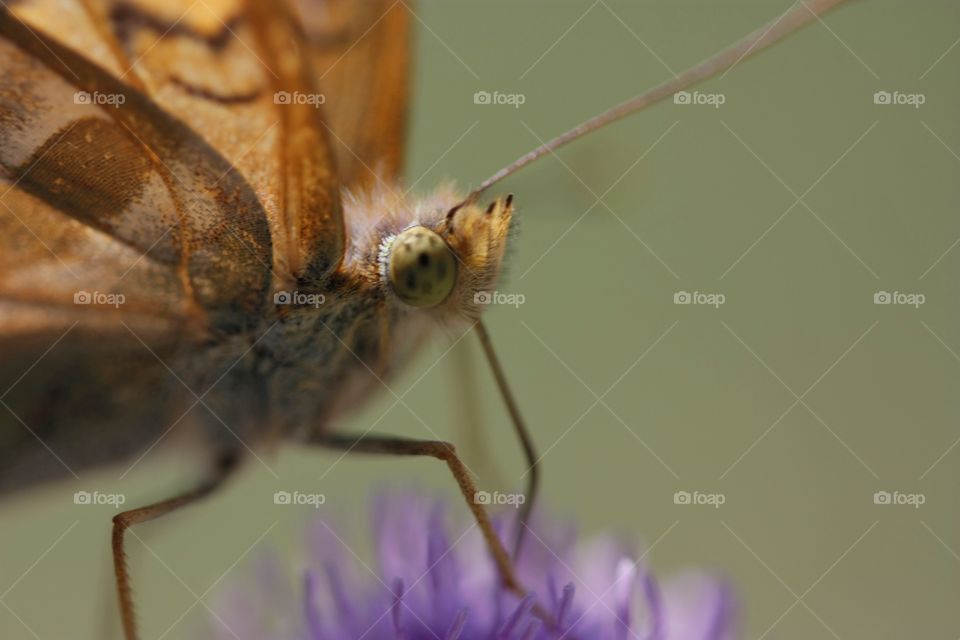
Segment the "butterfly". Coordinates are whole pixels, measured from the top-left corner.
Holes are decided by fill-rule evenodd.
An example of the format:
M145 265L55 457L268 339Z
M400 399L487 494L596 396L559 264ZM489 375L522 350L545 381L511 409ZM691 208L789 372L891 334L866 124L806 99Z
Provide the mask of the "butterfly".
M506 586L523 595L512 562L522 543L524 527L518 527L511 551L497 536L469 471L451 444L373 434L345 435L334 429L339 418L363 403L439 330L449 326L475 329L527 458L530 474L520 523L529 515L538 483L536 453L482 319L483 293L495 289L513 224L514 197L485 198L497 182L567 143L701 81L780 40L841 1L803 2L712 58L539 146L465 193L447 185L414 200L401 188L409 91L411 10L404 2L303 1L299 6L259 1L159 2L148 0L50 2L23 0L0 10L0 192L0 220L6 239L0 270L0 341L4 355L0 425L0 492L12 491L140 455L166 439L187 434L209 454L209 479L184 493L116 515L112 542L120 616L127 640L138 637L124 534L138 523L157 518L211 494L236 472L242 461L280 442L296 442L346 451L432 457L447 464L489 546Z

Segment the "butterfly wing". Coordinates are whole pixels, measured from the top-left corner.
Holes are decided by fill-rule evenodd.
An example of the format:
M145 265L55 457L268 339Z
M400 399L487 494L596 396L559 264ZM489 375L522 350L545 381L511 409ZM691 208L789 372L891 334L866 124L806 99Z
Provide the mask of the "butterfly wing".
M272 250L269 223L255 191L222 155L184 123L149 98L83 56L7 11L0 12L0 30L5 90L0 96L0 166L14 193L27 196L91 230L95 230L178 273L185 306L206 312L214 325L241 325L261 310L268 291ZM3 208L15 218L23 198ZM55 234L57 225L47 225Z
M76 470L148 444L171 425L169 396L184 392L179 378L190 379L185 372L166 369L176 353L255 329L269 298L272 268L294 261L274 256L273 235L287 230L275 213L285 206L296 209L319 193L299 194L303 181L275 178L278 143L260 149L254 135L247 134L249 155L260 158L260 172L251 181L219 148L236 153L237 149L200 135L167 105L182 98L155 98L161 86L139 70L129 83L117 58L121 40L111 42L81 4L58 3L53 7L25 1L0 12L0 224L4 246L0 256L0 402L0 490ZM262 204L276 182L299 185L270 200L270 211ZM311 255L304 263L321 275L329 266ZM312 160L299 157L301 176L309 175Z
M277 288L289 288L296 279L317 285L340 262L344 241L339 186L322 111L316 103L317 90L303 31L294 13L284 2L163 0L117 0L61 2L54 0L26 0L16 5L16 12L37 31L43 29L132 86L140 88L155 104L184 123L228 162L228 169L242 176L258 198L267 217L273 246L273 275Z
M403 169L409 96L411 12L407 3L393 0L369 0L362 2L347 0L300 0L299 4L313 59L313 64L323 94L341 181L347 187L359 190L376 185L379 179L390 185L399 178Z

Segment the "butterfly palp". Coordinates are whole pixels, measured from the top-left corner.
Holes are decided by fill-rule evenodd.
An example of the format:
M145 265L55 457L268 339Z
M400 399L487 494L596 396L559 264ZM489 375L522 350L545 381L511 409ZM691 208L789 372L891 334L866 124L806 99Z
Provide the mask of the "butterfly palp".
M414 226L400 233L391 241L385 258L389 283L393 290L403 303L417 307L430 307L438 305L449 296L456 282L457 267L456 260L449 246L435 231L422 226Z

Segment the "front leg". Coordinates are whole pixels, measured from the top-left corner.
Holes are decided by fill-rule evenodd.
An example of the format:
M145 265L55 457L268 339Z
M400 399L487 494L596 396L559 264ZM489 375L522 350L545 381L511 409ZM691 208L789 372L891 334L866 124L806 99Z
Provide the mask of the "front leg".
M445 462L453 475L480 529L506 588L520 597L526 596L526 592L517 578L514 567L509 555L497 535L485 509L475 498L477 489L469 472L458 456L453 445L442 441L420 440L380 435L363 435L359 436L321 433L312 436L310 442L322 446L349 452L414 456L429 456Z

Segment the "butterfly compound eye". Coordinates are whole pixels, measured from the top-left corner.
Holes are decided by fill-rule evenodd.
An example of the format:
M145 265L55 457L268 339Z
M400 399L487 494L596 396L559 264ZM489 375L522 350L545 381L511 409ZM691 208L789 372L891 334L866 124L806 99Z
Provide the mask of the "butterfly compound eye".
M456 280L456 260L451 250L444 240L436 232L421 226L417 226L408 229L397 235L390 248L389 261L389 281L397 296L406 304L417 307L430 307L438 305L448 297L454 287Z

